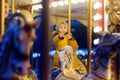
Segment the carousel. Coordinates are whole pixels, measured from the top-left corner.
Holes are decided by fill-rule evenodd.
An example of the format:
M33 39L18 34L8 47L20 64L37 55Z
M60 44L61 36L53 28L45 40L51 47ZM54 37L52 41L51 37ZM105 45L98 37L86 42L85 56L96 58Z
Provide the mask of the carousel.
M78 9L79 12L79 8L75 11L76 7L75 4L71 4L75 1L71 0L38 0L38 2L33 3L32 1L28 0L30 2L26 2L23 4L17 4L22 1L14 0L1 0L0 5L0 41L0 80L119 80L120 78L120 42L120 1L118 0L86 0L85 6L87 4L86 8L84 8L82 4L82 8L80 8L80 10L85 9L86 16L82 13L81 15L80 13L76 14L78 16L72 16L73 12L77 12ZM80 45L77 44L78 41L72 34L73 29L71 27L71 20L75 18L79 19L79 14L80 14L80 16L84 15L84 18L88 19L83 23L87 23L87 58L88 59L84 60L76 54L76 52L79 48ZM37 53L34 53L33 46L36 39L36 37L39 33L34 32L38 29L39 26L41 30L41 36L40 38L42 43L40 45L42 46L41 50L41 54ZM66 13L67 12L68 13L61 16L64 17L68 20L64 23L62 22L62 28L64 24L66 27L67 25L66 33L61 37L59 28L58 19L62 13ZM11 8L11 15L6 24L6 13L5 15L6 7L6 3L9 3ZM93 39L93 31L95 31L97 35L97 40L96 47L94 52L95 53L91 52L92 48ZM55 51L53 55L50 55L51 43L50 44L51 35L49 34L52 34L53 45L55 45ZM50 22L50 21L55 22L56 26L54 27L55 29L51 31ZM57 4L61 5L59 9L60 9L60 11L54 8L49 8L52 6L58 5ZM38 20L38 21L34 19L33 15L36 15L36 11L38 16L39 14L40 20ZM56 3L58 2L63 3L63 2L67 3L67 6L65 5L63 10L62 4ZM94 10L93 12L93 7L97 10L97 15L93 16ZM35 62L36 64L29 62L35 58ZM34 11L35 7L32 6L36 6L38 7L43 9L37 9ZM93 27L95 23L96 21L97 23L97 27ZM32 66L34 65L36 66L33 70ZM57 15L59 17L55 18L52 16L56 16ZM68 38L69 36L71 37L67 40L63 40ZM77 7L80 6L76 3ZM80 0L75 0L76 2L79 1ZM16 8L20 8L18 9L16 11ZM50 18L56 19L52 20ZM93 3L96 4L93 6ZM63 21L62 18L60 21ZM80 37L82 36L77 36ZM33 54L35 55L30 55Z

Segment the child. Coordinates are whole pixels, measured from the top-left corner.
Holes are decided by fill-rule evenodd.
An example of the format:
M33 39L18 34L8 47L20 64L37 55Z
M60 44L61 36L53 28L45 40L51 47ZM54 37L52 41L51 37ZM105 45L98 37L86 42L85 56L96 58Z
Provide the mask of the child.
M54 54L53 58L53 62L52 69L54 70L58 69L56 70L60 70L60 66L58 58L58 54L57 51L64 47L65 46L69 45L70 46L72 47L74 52L73 53L73 64L72 65L74 70L78 70L83 71L82 67L80 70L80 68L81 62L79 60L76 54L75 53L75 52L78 48L79 47L76 40L75 39L71 34L68 34L67 25L65 22L63 22L59 23L56 27L56 30L53 35L53 42L56 48L56 53Z
M5 0L5 18L7 18L9 14L9 0Z

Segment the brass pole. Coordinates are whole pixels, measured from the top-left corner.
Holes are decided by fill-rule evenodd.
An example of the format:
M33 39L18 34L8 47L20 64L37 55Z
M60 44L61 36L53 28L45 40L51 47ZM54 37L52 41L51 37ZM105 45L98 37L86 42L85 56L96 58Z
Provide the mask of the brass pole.
M88 48L88 52L87 65L87 70L89 74L91 71L91 54L92 40L92 0L88 0L90 1L87 3L89 3L88 8L88 23L87 34L88 40L87 38Z
M71 0L68 0L68 34L70 34L71 30Z
M4 33L5 28L4 30L5 23L5 14L4 16L5 8L5 0L0 0L0 35L3 35Z
M15 12L14 1L15 0L11 0L11 4L12 12L13 14Z

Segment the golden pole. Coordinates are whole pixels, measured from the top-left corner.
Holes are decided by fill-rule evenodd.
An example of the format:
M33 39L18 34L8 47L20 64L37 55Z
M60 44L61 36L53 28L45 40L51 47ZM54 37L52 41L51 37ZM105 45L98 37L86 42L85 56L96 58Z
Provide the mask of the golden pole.
M4 33L5 28L4 30L5 23L5 14L4 16L5 8L5 0L0 0L0 35L3 35Z
M15 12L14 7L14 0L11 0L11 3L12 7L11 5L12 10L12 14Z
M87 33L88 37L87 35L88 39L87 38L88 46L88 52L87 65L87 70L89 74L91 71L91 54L92 40L92 0L89 0L88 11L88 24Z
M68 0L68 34L70 34L71 30L71 0Z

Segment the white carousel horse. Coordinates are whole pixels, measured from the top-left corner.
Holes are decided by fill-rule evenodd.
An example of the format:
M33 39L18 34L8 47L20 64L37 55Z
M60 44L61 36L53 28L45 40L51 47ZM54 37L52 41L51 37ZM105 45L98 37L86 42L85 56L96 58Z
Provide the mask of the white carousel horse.
M89 75L85 78L81 80L117 80L115 76L117 76L116 75L116 71L112 70L111 69L112 65L114 66L118 66L111 62L115 62L111 59L114 57L116 57L117 54L120 54L120 36L111 35L111 34L106 33L100 38L100 42L96 50L96 54L93 56L93 60L92 65L91 72L92 73L88 74ZM112 76L113 74L114 76Z
M64 46L66 47L61 48L59 52L58 50L58 55L61 66L61 70L62 72L57 76L55 80L79 80L83 78L87 73L86 67L83 65L84 64L80 62L80 63L84 69L85 71L85 73L83 74L79 72L81 71L77 72L77 71L73 69L73 65L72 64L74 59L73 58L73 50L71 46Z
M33 42L35 38L35 25L32 20L28 19L30 20L26 19L31 16L24 16L23 14L19 13L15 13L12 17L8 24L8 27L4 35L3 40L1 47L0 58L0 80L30 80L29 78L25 77L26 76L30 74L30 72L34 72L32 71L29 72L30 67L29 58L30 54L30 50L33 44ZM37 79L33 79L31 80L36 80Z

